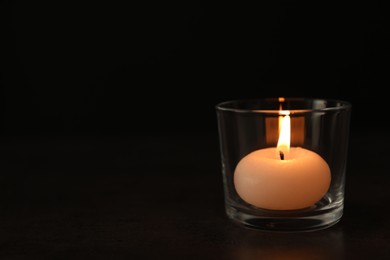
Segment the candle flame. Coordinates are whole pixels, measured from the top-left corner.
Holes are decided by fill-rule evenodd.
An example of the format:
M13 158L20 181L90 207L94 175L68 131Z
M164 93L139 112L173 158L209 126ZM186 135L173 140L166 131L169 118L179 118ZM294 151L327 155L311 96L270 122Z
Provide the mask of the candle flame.
M278 153L283 154L283 157L287 156L289 152L290 148L290 144L291 126L290 112L281 110L280 112L279 121L279 137L277 145L277 149Z

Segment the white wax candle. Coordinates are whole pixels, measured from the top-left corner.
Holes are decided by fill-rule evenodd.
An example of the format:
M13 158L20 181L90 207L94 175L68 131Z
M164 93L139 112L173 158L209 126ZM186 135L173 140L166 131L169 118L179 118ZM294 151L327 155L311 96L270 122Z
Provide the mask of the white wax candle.
M253 152L244 157L238 164L235 170L234 177L234 182L237 193L243 200L250 204L260 208L275 210L292 210L305 208L311 206L317 202L325 195L329 188L331 180L331 175L329 165L318 154L306 149L298 147L292 147L289 151L288 158L281 160L277 147L261 149Z
M241 159L236 168L234 174L234 182L235 188L239 196L245 201L250 204L260 208L275 210L293 210L306 208L311 206L317 202L325 195L329 188L331 180L331 174L329 166L324 159L315 152L299 147L290 148L290 135L291 131L289 111L280 111L280 115L286 115L280 117L280 134L277 147L261 149L253 152Z

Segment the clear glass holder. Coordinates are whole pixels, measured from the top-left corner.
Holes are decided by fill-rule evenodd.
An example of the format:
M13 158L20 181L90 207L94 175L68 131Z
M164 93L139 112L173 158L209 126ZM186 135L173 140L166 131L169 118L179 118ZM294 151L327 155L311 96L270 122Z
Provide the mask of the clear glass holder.
M227 216L236 223L249 228L271 231L284 231L290 232L319 230L332 226L340 220L343 214L345 180L349 133L351 106L349 102L338 100L299 98L267 98L269 99L237 100L222 102L216 106L219 133L225 203Z

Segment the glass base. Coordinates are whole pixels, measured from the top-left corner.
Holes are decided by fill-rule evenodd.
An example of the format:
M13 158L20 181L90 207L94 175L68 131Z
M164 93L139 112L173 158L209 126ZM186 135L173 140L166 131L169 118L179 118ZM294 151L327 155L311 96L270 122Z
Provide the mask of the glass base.
M247 228L266 231L289 232L305 232L319 230L328 228L336 224L341 218L343 214L343 204L337 207L320 210L309 210L311 209L296 211L278 211L258 210L257 212L247 211L230 206L226 206L226 212L229 218L238 224Z

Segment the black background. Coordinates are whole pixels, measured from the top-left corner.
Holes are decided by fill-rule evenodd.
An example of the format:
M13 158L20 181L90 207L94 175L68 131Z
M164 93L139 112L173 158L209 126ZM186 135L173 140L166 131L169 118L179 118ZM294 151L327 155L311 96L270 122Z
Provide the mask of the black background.
M292 96L344 99L353 104L352 124L357 128L383 124L380 111L385 111L387 100L389 44L387 38L389 31L385 5L377 1L321 3L294 1L266 1L262 3L243 3L187 1L168 2L130 1L115 2L57 1L13 1L2 4L1 14L3 18L1 72L1 118L3 134L32 134L131 133L135 132L164 133L189 132L216 133L215 104L229 99Z
M234 2L168 1L3 1L0 7L1 29L0 74L0 259L241 259L390 259L390 229L388 157L390 158L387 120L390 51L388 10L384 3L376 1L346 2L281 1ZM347 168L344 217L334 227L316 232L283 234L248 230L233 224L225 214L223 186L215 107L219 102L232 99L274 97L280 96L343 99L352 103L351 138Z

